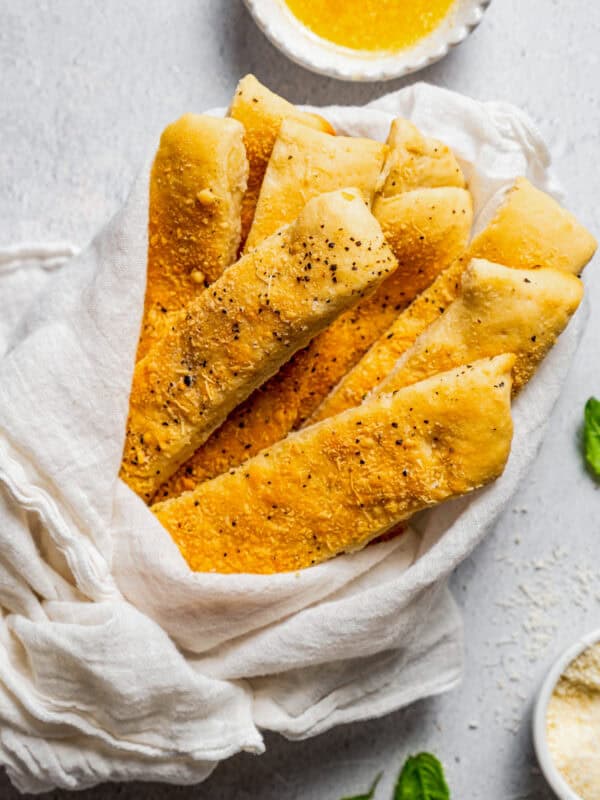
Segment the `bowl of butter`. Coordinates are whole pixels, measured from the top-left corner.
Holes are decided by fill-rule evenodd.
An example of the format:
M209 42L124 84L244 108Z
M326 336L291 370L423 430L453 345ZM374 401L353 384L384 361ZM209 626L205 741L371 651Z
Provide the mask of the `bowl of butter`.
M246 5L259 26L270 40L291 59L312 71L343 80L366 81L380 81L400 77L425 67L444 57L450 48L462 42L479 23L491 0L245 0Z
M560 800L600 800L600 629L585 636L563 653L554 664L543 683L536 702L533 718L533 735L536 754L543 772L552 789Z

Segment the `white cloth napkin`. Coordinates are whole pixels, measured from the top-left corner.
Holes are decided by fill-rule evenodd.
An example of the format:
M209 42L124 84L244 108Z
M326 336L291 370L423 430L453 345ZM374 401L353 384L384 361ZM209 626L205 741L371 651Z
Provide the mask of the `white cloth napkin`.
M65 261L68 247L0 251L0 759L17 788L34 793L55 787L82 788L102 781L140 778L186 784L204 779L219 761L241 750L262 752L261 728L277 731L290 739L312 736L340 723L385 714L418 698L452 688L461 676L461 622L444 580L484 536L523 477L535 455L582 330L584 315L578 314L537 375L515 403L515 440L506 473L492 487L418 517L404 536L301 572L269 576L193 574L154 516L118 478L129 391L144 295L146 256L148 162L123 209L82 253ZM484 104L419 83L362 108L320 108L339 131L385 139L392 116L401 115L453 146L469 179L480 225L517 175L525 175L546 191L557 192L548 172L549 155L530 122L515 108L499 103Z

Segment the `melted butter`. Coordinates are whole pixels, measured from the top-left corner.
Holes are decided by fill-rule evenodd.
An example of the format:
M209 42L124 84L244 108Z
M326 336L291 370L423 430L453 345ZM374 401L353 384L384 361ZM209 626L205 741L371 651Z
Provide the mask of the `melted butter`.
M449 13L456 0L284 0L297 19L319 37L350 49L374 52L379 51L396 51L409 47L435 30Z

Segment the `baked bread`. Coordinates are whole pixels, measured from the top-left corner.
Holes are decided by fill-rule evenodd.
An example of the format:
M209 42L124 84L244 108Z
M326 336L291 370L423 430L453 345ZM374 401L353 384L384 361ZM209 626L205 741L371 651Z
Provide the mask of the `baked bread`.
M121 476L142 499L150 500L160 484L223 422L227 414L340 313L373 289L396 265L380 229L357 190L343 190L313 198L292 225L281 230L225 271L223 275L207 290L174 317L169 332L137 363L133 380Z
M410 191L401 196L395 210L399 216L393 220L395 254L400 266L372 295L338 319L289 362L267 383L236 410L224 424L160 490L159 496L163 498L177 495L227 470L303 425L342 377L388 327L399 313L430 280L462 254L467 246L472 217L472 205L469 193L460 188L450 187ZM457 180L453 167L448 169L448 180Z
M584 228L571 213L561 207L553 198L536 188L526 179L522 177L517 179L514 185L483 232L474 238L470 252L471 256L522 268L550 267L579 274L595 253L597 244L591 233Z
M243 129L238 121L203 115L187 114L166 128L162 135L153 165L150 179L147 284L141 339L137 357L142 357L165 326L165 315L182 308L222 274L224 269L236 260L240 241L240 218L242 197L246 187L248 167L243 140Z
M466 188L466 181L456 158L450 148L441 141L424 137L414 124L403 118L396 118L391 125L387 141L388 151L379 181L377 202L381 203L390 197L419 188L437 188L453 186L459 188Z
M192 571L268 573L297 570L316 564L341 553L355 551L418 511L466 493L495 479L503 470L511 445L510 385L513 356L507 354L491 360L480 361L396 392L375 398L361 406L287 437L233 470L198 486L195 490L154 506L153 511L173 538Z
M281 226L293 220L309 199L320 194L350 185L359 189L370 206L373 198L386 151L386 146L371 139L352 137L332 136L311 128L292 119L285 119L281 124L262 183L252 225L245 244L245 251L257 245Z
M253 75L249 74L239 81L228 113L230 117L239 121L244 127L244 141L250 166L247 189L242 202L242 224L241 244L243 245L251 226L258 197L266 168L283 119L290 118L306 126L331 134L335 134L334 129L326 120L318 115L301 111L291 104L262 85Z
M387 393L474 360L510 352L516 356L513 374L513 392L518 392L531 378L539 364L549 351L579 305L583 295L583 284L576 276L556 269L520 270L477 259L472 261L463 276L460 295L434 323L427 328L399 360L393 370L374 390L375 394Z
M359 404L366 396L393 368L396 362L424 330L442 314L459 293L461 275L470 258L483 257L488 253L494 254L499 262L506 266L533 269L542 265L556 268L572 273L579 273L593 254L595 247L593 237L567 212L550 197L536 189L524 178L520 178L508 193L504 202L483 232L475 238L469 249L469 256L458 261L445 271L399 315L356 365L346 374L310 418L309 423L324 419Z

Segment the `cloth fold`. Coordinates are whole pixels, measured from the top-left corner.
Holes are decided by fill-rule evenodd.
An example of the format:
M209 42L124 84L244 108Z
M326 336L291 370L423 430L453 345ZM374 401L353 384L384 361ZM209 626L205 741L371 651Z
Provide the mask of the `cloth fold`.
M585 322L585 313L579 312L536 376L514 404L515 439L506 473L491 487L418 516L403 536L298 573L263 576L192 574L169 536L145 506L118 478L129 391L143 303L147 240L148 160L124 207L81 254L69 245L11 247L0 251L0 748L0 762L21 791L40 792L56 787L83 788L105 780L147 779L189 784L203 780L219 761L242 749L259 754L264 747L260 731L268 728L294 740L318 734L337 724L385 714L419 698L449 689L461 678L463 625L445 583L449 573L485 535L524 476L538 448ZM535 129L521 111L505 104L482 103L421 83L360 108L319 108L340 132L385 139L392 117L401 115L454 148L473 193L478 228L487 219L517 175L556 195L559 190L549 172L549 156Z

